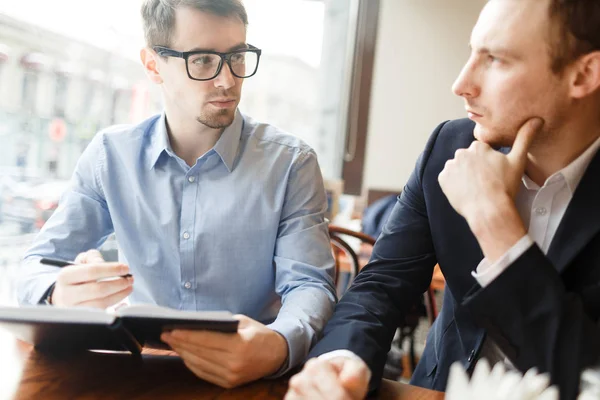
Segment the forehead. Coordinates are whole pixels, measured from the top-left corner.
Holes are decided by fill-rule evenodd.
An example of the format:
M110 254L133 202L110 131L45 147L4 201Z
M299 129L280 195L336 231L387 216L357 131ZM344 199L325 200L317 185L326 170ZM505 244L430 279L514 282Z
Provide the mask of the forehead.
M471 44L474 48L486 48L493 50L498 47L517 52L537 55L541 51L547 51L551 26L549 11L549 0L490 0L483 9L472 33Z
M181 51L186 51L194 49L202 49L220 51L224 52L246 41L246 28L243 22L235 15L224 17L200 11L196 9L187 7L181 7L176 10L176 20L171 42L171 47Z

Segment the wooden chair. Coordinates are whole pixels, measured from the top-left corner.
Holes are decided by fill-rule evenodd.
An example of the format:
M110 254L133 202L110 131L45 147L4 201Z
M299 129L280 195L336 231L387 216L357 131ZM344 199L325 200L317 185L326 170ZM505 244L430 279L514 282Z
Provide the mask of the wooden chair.
M338 295L341 297L349 285L359 272L362 267L367 263L376 240L372 237L366 234L337 226L333 225L329 225L329 231L335 263L335 272L334 281L338 290ZM347 237L355 238L360 240L361 250L358 255L347 241ZM340 277L344 278L344 282L340 282ZM341 283L342 287L338 287Z
M340 298L356 276L367 263L376 240L370 235L333 225L329 225L330 240L335 261L335 284ZM415 331L420 319L426 317L431 327L438 313L436 305L434 289L430 286L424 294L423 304L419 302L412 306L411 310L399 324L399 335L392 345L402 348L402 344L405 340L409 340L409 361L411 372L415 369L417 362L415 351ZM358 255L347 241L347 237L355 238L360 240L360 251Z

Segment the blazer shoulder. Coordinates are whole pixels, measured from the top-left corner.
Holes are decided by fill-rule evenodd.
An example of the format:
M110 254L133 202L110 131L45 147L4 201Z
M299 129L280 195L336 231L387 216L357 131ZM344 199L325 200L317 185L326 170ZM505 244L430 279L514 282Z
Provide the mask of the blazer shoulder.
M439 125L437 129L438 133L435 143L436 147L441 144L445 147L451 147L455 149L467 147L475 140L473 131L475 127L475 123L467 118L463 119L451 120Z
M422 176L426 168L432 163L437 164L444 163L448 160L453 158L456 150L460 148L467 148L474 139L473 132L475 124L468 119L458 119L443 122L437 126L429 138L426 145L417 162L417 166L416 170L418 176Z

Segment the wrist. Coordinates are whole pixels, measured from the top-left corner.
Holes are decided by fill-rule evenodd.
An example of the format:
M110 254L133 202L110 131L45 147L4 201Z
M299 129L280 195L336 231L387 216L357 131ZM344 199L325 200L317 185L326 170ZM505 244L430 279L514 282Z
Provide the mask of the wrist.
M493 263L498 259L520 240L527 232L515 205L513 200L507 195L494 197L491 201L482 200L478 203L469 214L465 217L470 228L478 241L481 248L486 258Z
M272 330L273 335L273 339L271 342L272 349L275 350L271 352L272 356L271 363L272 368L268 375L276 374L285 367L289 359L289 351L288 344L286 339L283 335L276 331Z

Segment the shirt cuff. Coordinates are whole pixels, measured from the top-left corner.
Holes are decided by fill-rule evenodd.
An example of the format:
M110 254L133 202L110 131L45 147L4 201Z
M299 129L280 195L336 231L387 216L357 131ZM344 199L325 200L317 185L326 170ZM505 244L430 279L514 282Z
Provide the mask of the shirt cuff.
M317 358L320 360L329 360L336 357L344 357L353 359L358 361L362 361L364 362L365 361L353 352L349 350L345 349L339 349L322 354Z
M268 378L276 378L286 373L306 358L311 345L310 340L306 337L307 333L299 320L287 318L278 318L272 323L266 326L282 335L286 340L288 348L288 355L286 361L278 371Z
M38 305L44 298L51 286L56 282L60 268L39 263L40 258L28 259L24 260L20 266L15 281L17 292L17 298L19 305Z
M345 349L341 349L337 350L331 351L330 352L322 354L317 359L326 361L338 357L343 357L362 362L366 366L369 373L369 377L373 376L372 375L372 371L364 360L353 352L349 350Z
M534 243L532 239L527 235L525 235L493 264L491 264L485 257L480 263L475 270L471 274L477 281L481 287L486 287L511 265L511 264L528 250Z

